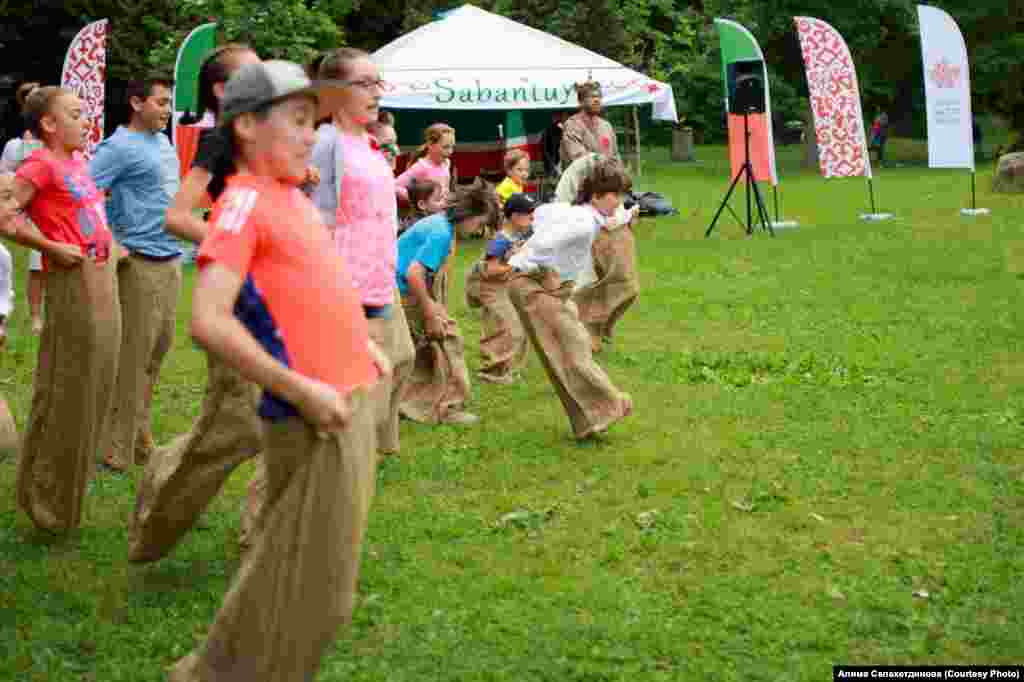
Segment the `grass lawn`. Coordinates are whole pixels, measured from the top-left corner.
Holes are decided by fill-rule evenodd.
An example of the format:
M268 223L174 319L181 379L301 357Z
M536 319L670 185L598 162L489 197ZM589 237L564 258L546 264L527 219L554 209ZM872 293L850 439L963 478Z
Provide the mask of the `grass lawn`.
M957 213L969 200L967 174L904 166L881 169L875 183L879 208L898 217L882 224L858 221L869 205L864 179L826 180L799 167L797 148L782 151L782 213L801 227L748 239L727 214L711 240L702 235L728 184L722 148L700 147L698 164L670 164L664 151L653 152L638 187L662 191L682 210L679 217L642 222L637 231L643 293L600 360L616 383L633 395L637 413L598 442L573 443L565 416L535 356L521 385L475 385L472 408L484 417L477 427L402 426L403 454L381 466L353 625L326 658L320 681L512 681L825 680L833 663L1020 663L1024 658L1024 314L1015 258L1024 198L989 195L991 163L978 171L979 205L994 209L989 217L963 218ZM238 562L237 515L251 468L239 470L200 527L165 561L142 568L126 564L127 527L136 485L130 477L99 475L92 484L82 532L56 543L35 532L14 501L15 461L0 461L0 681L161 681L163 668L193 648L206 631ZM163 443L190 427L205 387L205 361L186 334L193 270L188 269L175 347L166 361L156 400L155 435ZM24 303L24 253L18 253L18 307L0 363L0 385L22 429L27 418L36 353ZM453 299L475 370L480 324L462 300L462 274L483 246L472 241L460 247Z

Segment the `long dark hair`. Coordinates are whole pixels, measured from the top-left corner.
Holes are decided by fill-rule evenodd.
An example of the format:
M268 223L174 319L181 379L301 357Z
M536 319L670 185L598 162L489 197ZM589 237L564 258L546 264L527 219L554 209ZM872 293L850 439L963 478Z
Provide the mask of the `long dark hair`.
M197 117L201 118L206 111L211 111L218 118L220 114L220 102L214 92L214 86L219 83L225 83L235 70L234 56L242 52L255 52L250 46L240 43L228 43L213 50L205 57L201 65L198 77Z
M450 199L446 213L449 221L454 225L475 217L484 216L488 223L493 222L498 213L498 199L494 188L481 178L477 178L472 185L462 188L458 188Z

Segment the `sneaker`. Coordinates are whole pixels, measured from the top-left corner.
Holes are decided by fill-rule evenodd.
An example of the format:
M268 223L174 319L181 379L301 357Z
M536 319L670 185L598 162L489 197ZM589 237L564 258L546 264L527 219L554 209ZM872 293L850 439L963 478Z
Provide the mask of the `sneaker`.
M457 411L448 413L442 420L442 423L446 424L461 425L471 425L476 424L480 420L479 416L467 412Z

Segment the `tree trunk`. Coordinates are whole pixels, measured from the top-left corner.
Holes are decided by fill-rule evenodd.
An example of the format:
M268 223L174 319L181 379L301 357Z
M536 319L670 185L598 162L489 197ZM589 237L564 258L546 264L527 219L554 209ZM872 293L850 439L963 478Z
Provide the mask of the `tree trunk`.
M814 125L813 114L809 109L804 114L803 129L805 152L803 162L804 168L819 168L819 153L818 146L816 142L816 134Z

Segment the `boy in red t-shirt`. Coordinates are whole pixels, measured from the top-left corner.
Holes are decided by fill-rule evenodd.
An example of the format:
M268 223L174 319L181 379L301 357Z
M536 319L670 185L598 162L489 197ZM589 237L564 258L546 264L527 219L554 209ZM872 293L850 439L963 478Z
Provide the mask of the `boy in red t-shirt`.
M24 220L17 210L0 209L0 234L42 252L47 277L46 300L47 315L40 346L31 413L18 470L17 501L38 528L63 533L80 525L82 503L109 413L121 335L121 323L114 268L116 244L107 225L102 196L94 184L79 153L86 139L82 103L72 92L54 86L36 89L26 100L25 115L31 132L46 145L32 153L18 169L14 183L14 206L26 212L33 222Z
M211 216L211 229L198 254L200 271L193 298L192 334L209 353L264 389L259 411L263 424L268 493L254 545L247 553L204 644L173 667L169 678L174 682L313 680L338 627L349 620L355 593L361 545L375 483L375 416L368 392L382 375L390 373L388 362L371 341L361 301L316 209L300 189L314 143L314 121L337 108L331 100L338 88L312 84L298 65L279 60L242 67L226 85L220 124L232 141L237 174L231 177Z

